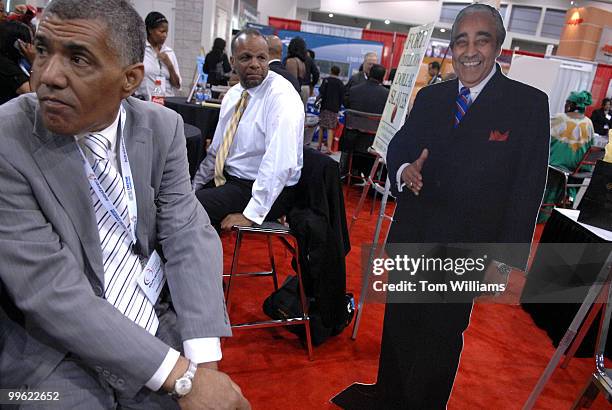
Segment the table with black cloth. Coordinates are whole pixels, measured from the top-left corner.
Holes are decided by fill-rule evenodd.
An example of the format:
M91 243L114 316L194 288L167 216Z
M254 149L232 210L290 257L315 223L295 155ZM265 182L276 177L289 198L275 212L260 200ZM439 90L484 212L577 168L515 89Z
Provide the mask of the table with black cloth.
M594 282L604 263L612 246L609 246L612 232L605 231L597 233L574 220L570 215L575 215L576 211L555 209L545 226L539 244L551 243L564 245L554 246L538 246L537 250L522 293L521 300L523 309L528 312L538 327L546 331L554 346L558 346L580 306L580 303L524 303L531 300L546 289L551 290L557 287L571 287L579 292L576 301L586 297L590 285ZM576 357L593 357L601 313L600 311L576 353ZM612 358L612 337L608 337L605 355ZM554 263L567 258L575 260L580 266L558 263Z
M190 176L192 180L197 170L199 165L205 155L204 142L200 129L190 124L184 123L184 132L186 140L187 152Z
M186 102L184 97L166 97L165 102L165 106L175 111L181 115L185 123L199 128L204 139L212 139L218 122L220 109L217 107L203 106Z

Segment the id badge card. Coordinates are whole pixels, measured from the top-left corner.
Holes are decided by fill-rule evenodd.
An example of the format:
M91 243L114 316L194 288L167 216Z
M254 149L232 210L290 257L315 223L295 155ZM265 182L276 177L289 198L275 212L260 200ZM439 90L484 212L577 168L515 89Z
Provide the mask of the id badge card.
M137 281L138 284L152 304L154 305L157 301L165 283L166 279L164 272L164 265L157 251L154 251L149 258L147 263Z

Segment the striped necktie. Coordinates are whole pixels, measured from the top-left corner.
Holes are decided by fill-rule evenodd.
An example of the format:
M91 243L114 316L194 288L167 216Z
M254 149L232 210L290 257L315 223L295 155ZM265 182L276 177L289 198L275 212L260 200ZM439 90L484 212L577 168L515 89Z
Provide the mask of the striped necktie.
M225 132L222 143L217 153L215 161L215 174L214 176L215 186L220 186L226 184L226 179L223 173L225 163L237 129L239 122L248 103L250 96L246 90L244 90L232 116L228 127Z
M468 109L472 102L471 98L470 89L466 87L462 87L457 97L456 102L456 109L455 116L454 127L457 128L463 117L466 113Z
M101 243L104 271L104 297L123 314L155 336L159 322L152 304L136 282L142 271L142 265L139 257L132 250L132 242L130 234L120 225L101 202L96 193L91 189L92 199ZM93 157L92 169L104 191L117 210L124 222L125 226L130 226L126 197L121 176L109 160L110 141L100 134L93 134L84 137L84 145L91 153Z

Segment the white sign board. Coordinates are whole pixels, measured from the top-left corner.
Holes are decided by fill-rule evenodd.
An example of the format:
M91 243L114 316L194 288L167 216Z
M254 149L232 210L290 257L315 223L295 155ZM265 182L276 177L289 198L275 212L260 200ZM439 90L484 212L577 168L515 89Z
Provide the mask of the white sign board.
M404 123L408 109L408 105L423 58L427 50L430 38L433 31L434 23L430 23L425 25L412 28L409 32L405 45L396 73L382 116L373 145L374 150L385 159L386 157L388 144L396 133Z
M512 59L509 72L508 77L515 80L532 86L544 92L550 97L552 94L561 65L561 61L523 55L515 54Z

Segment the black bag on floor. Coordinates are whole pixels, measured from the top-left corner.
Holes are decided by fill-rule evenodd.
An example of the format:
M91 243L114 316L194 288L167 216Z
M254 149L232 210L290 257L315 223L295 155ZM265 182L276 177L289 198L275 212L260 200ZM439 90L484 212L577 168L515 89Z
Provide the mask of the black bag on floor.
M599 160L596 164L588 187L578 207L580 211L578 219L579 222L598 227L607 230L612 230L612 163Z
M274 291L270 296L266 298L263 304L263 310L266 315L275 320L281 320L298 317L302 316L303 312L300 301L298 288L299 284L297 276L289 276L278 290ZM312 297L308 301L308 306L312 344L317 347L330 337L337 335L346 327L351 323L354 315L354 299L352 293L345 294L346 307L346 319L341 324L331 328L324 325L321 316L318 311L316 302ZM303 326L299 325L287 326L287 330L299 336L302 341L305 341L305 330Z

